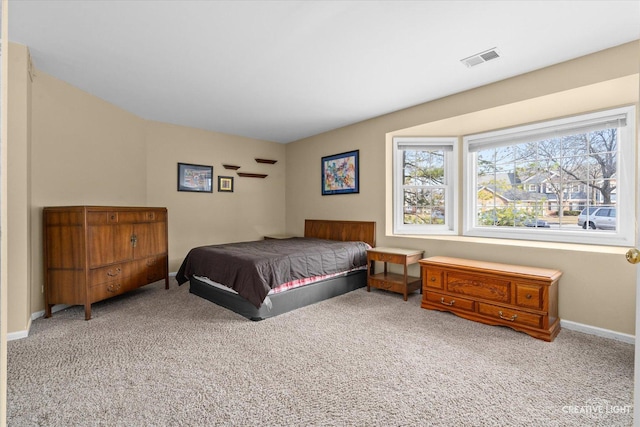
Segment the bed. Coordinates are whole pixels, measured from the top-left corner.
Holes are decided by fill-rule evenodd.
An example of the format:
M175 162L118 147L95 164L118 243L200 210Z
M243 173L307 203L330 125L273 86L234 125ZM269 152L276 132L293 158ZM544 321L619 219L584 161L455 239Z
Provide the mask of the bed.
M343 221L306 219L303 238L269 239L252 242L242 242L193 248L185 258L176 275L179 284L189 283L191 293L231 310L253 321L259 321L364 287L367 280L366 248L375 247L375 221Z

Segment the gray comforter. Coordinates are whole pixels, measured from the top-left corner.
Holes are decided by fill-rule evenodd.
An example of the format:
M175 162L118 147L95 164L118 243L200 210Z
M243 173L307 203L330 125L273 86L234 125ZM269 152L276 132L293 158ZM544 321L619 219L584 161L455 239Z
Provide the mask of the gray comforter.
M367 264L366 249L370 247L364 242L347 242L307 238L291 238L289 239L276 239L205 246L192 249L184 260L176 276L178 283L183 284L193 275L202 276L231 288L258 308L262 303L270 290L281 284L300 279L348 271Z

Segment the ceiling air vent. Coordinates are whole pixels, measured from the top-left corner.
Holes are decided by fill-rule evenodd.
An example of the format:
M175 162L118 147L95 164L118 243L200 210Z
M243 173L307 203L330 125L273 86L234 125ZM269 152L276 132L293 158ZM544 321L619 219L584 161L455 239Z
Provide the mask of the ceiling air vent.
M468 67L472 67L483 63L491 60L499 58L500 56L495 48L493 48L488 50L471 56L463 59L460 61Z

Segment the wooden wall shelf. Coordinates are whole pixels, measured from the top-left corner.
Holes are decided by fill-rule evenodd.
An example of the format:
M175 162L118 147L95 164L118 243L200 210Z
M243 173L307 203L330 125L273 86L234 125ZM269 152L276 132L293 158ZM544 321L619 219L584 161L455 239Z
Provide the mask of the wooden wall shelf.
M226 169L236 170L240 168L240 166L225 164L223 164L223 167Z
M255 158L255 161L259 163L274 164L278 161L277 160L265 159L259 158Z
M264 178L268 176L267 174L249 173L241 172L237 172L238 176L243 177L260 178Z

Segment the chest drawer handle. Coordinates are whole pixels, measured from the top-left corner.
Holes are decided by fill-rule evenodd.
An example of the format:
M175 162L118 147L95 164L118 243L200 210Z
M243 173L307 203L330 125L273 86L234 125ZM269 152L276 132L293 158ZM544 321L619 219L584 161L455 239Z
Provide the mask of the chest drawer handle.
M110 270L107 272L107 276L114 277L120 274L122 269L118 268L117 267L114 273L112 270Z
M436 280L436 277L434 276L433 276L429 279L433 282L437 281Z
M112 292L114 293L119 291L121 287L121 284L119 283L115 284L111 284L107 286L107 290L108 292Z
M446 303L444 297L442 297L440 302L444 305L451 306L453 306L455 304L455 300L452 300L448 303Z
M526 299L531 299L532 297L532 295L530 294L526 294Z
M504 316L502 311L499 311L499 317L504 320L510 321L512 322L516 320L518 316L519 315L515 314L509 318Z

